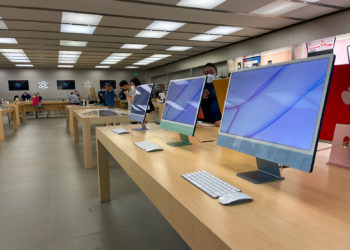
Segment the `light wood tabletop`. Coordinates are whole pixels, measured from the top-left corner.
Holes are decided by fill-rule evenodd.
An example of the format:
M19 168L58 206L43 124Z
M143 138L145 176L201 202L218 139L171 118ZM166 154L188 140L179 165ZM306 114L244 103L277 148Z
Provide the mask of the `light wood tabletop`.
M5 139L5 133L3 123L3 115L9 114L10 121L11 119L14 130L17 130L18 126L18 119L16 115L15 108L12 107L8 108L1 108L0 106L0 141L4 141Z
M95 109L103 109L107 108L103 106L89 106L71 105L67 105L66 107L65 105L66 111L66 126L70 128L69 129L71 136L74 136L73 117L73 110L78 110Z
M128 117L129 110L115 109L108 109L118 113L118 116L104 116L100 117L98 114L98 109L90 108L92 109L81 109L73 110L73 126L74 142L77 143L79 142L79 134L78 121L81 125L82 129L83 140L84 156L84 162L85 168L93 168L92 154L91 141L91 125L104 124L116 123L125 122L129 122L131 121Z
M67 100L46 100L39 103L42 105L42 110L49 111L61 111L61 112L65 111L65 106L70 105L69 101ZM19 104L20 111L22 114L22 118L25 123L26 120L26 113L29 112L33 112L35 113L37 111L33 105L32 106L32 101L23 101L17 104L18 106Z
M255 158L241 153L217 146L216 142L202 143L198 141L216 139L219 128L197 128L196 138L190 138L193 145L176 148L167 145L167 142L178 140L176 133L160 129L158 125L151 124L147 132L135 132L130 130L131 126L121 126L130 131L130 134L119 135L112 132L112 127L98 127L96 131L100 200L105 203L111 199L108 159L108 153L115 159L192 249L292 249L307 250L350 249L350 191L350 171L332 166L326 166L330 150L321 151L317 154L314 171L310 174L291 168L283 169L282 174L286 179L282 181L257 185L246 181L236 176L237 173L256 169ZM245 193L253 197L254 201L238 205L224 206L182 178L180 175L200 170L204 170L239 188ZM148 153L135 146L134 142L148 140L160 145L165 151ZM330 145L319 143L321 148Z
M22 113L22 117L24 116L23 113L22 109L21 108L22 105L18 104L11 103L7 104L4 104L2 105L8 108L14 108L15 112L15 122L17 123L16 126L19 127L20 125L20 113ZM25 121L25 120L26 119L22 120Z

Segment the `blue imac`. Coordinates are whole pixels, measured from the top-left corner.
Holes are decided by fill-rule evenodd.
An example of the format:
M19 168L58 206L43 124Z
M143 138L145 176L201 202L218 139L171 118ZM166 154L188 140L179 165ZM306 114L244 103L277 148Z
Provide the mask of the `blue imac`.
M149 84L145 84L137 86L132 106L130 113L128 117L132 120L136 121L141 122L142 126L141 128L134 128L132 129L136 131L147 130L145 123L146 114L148 113L150 106L150 100L153 89L153 83Z
M321 124L335 57L332 54L258 68L238 71L231 74L230 82L226 98L223 116L217 143L218 145L251 155L256 157L258 170L245 173L241 173L237 175L256 184L284 179L280 174L279 166L285 166L298 169L307 172L312 172Z
M206 81L206 76L202 76L200 77L190 78L170 81L168 91L160 124L160 127L165 129L174 131L180 133L180 142L170 142L169 145L174 146L179 146L190 145L188 136L193 136L195 131L197 119L199 111L203 92Z

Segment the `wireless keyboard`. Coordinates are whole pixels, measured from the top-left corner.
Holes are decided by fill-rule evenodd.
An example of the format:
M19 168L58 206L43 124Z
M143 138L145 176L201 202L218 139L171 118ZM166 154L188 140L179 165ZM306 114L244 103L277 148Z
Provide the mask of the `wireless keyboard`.
M123 128L115 128L117 129L112 129L113 132L119 134L127 134L130 132Z
M214 198L218 198L223 195L236 192L240 192L241 190L234 186L230 184L225 182L217 177L205 171L197 171L199 172L195 172L182 175L182 177L203 191L211 197Z
M163 149L159 146L156 144L149 141L143 141L141 142L134 142L136 146L140 147L143 150L147 152L162 151Z

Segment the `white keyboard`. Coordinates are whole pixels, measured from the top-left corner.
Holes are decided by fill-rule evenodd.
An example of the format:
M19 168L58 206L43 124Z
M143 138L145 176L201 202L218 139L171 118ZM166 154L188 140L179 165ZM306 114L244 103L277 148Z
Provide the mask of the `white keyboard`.
M217 198L223 195L236 192L240 192L241 190L236 187L232 186L231 184L227 183L215 176L208 173L209 172L203 171L197 171L199 172L195 172L182 175L182 177L200 189L213 198Z
M135 144L136 145L142 149L147 152L162 151L163 149L161 147L156 144L149 141L143 141L141 142L134 142Z
M119 134L127 134L130 132L128 131L123 128L116 128L111 130L114 131L112 132Z

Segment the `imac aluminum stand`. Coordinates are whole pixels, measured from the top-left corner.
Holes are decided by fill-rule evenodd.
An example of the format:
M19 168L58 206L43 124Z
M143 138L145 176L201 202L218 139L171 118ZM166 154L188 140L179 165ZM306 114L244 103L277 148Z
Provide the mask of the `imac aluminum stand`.
M265 183L282 180L285 178L280 175L280 169L279 165L273 162L267 161L260 158L256 158L258 170L257 171L253 171L241 173L239 173L236 175L246 180L255 184L260 184Z
M148 130L146 127L145 123L142 123L141 126L141 128L132 128L133 131L143 131Z
M180 141L178 142L168 142L167 144L174 147L180 147L190 145L192 145L189 140L189 137L186 135L179 133L180 139Z

